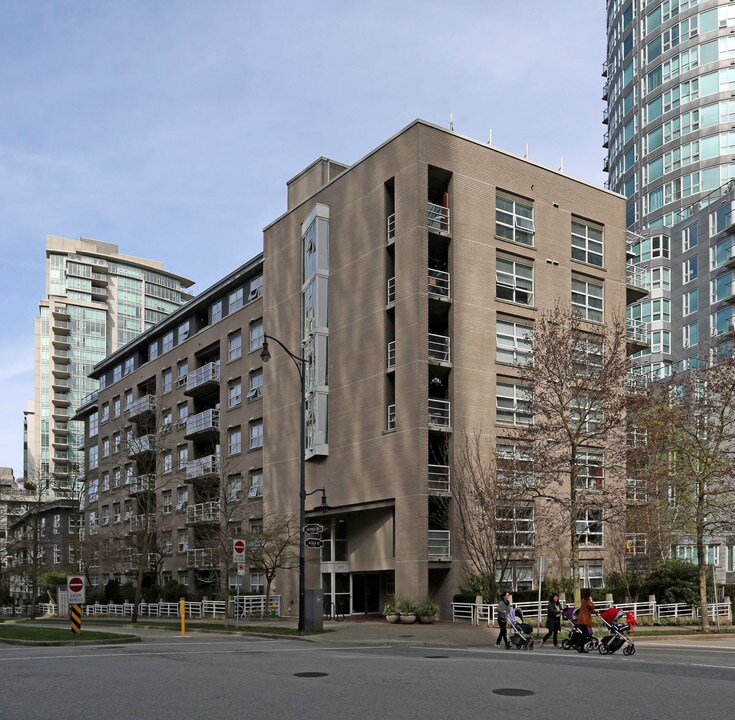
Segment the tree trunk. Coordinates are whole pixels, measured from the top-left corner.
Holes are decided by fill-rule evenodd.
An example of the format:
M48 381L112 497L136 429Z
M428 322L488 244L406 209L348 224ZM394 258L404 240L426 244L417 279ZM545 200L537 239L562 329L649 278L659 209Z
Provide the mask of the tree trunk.
M703 633L709 632L709 620L707 612L707 569L706 558L703 550L700 556L700 541L698 541L699 571L699 597L700 601L701 629Z

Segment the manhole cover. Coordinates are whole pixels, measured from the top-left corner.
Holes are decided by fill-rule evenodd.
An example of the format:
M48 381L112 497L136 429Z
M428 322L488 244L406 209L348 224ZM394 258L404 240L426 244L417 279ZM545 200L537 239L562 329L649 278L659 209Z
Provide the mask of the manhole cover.
M399 638L408 639L414 638L416 636L412 635L400 635Z
M293 674L296 677L314 678L317 677L324 677L328 675L328 673L322 672L301 672Z
M506 696L527 696L534 695L532 691L523 689L515 688L500 688L492 691L493 694L501 695Z
M425 659L445 659L449 658L449 656L443 655L430 655L428 656L424 656Z

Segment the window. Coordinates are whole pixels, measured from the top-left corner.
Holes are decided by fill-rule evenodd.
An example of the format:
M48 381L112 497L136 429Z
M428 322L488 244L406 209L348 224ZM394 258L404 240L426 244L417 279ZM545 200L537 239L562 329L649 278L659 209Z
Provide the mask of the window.
M161 550L164 554L168 555L173 552L173 546L172 531L162 531L161 534Z
M244 289L241 287L233 291L229 295L229 299L228 303L229 313L231 313L238 309L242 307L244 303Z
M228 475L227 484L227 495L228 501L233 502L240 500L242 496L242 476L238 474L229 476Z
M172 391L173 384L172 381L172 372L171 368L167 368L162 371L162 392L167 393Z
M249 390L247 396L247 400L253 400L262 397L263 379L263 375L262 370L256 370L251 373L249 377Z
M672 556L682 560L685 560L694 564L698 564L697 550L696 545L690 544L679 544L673 549ZM705 564L719 566L719 545L705 545Z
M172 490L165 490L162 494L162 510L164 514L169 514L173 511L172 498Z
M61 515L57 513L54 515L53 522L53 534L60 534L61 528Z
M599 406L599 401L583 395L579 395L573 398L571 410L571 419L576 428L581 430L586 433L594 433L600 431L603 421L603 413Z
M242 445L241 428L239 427L232 428L228 430L228 452L230 455L240 453L242 449Z
M500 196L496 196L496 235L515 242L531 246L534 241L534 230L533 209L532 205Z
M161 420L161 432L165 433L170 431L172 427L172 412L170 408L162 409Z
M110 476L108 471L102 473L101 484L102 491L109 491L110 487Z
M157 358L159 354L159 341L152 341L149 345L149 361Z
M249 334L250 340L250 350L251 352L261 347L263 343L263 339L264 331L262 319L259 319L250 324Z
M101 407L101 423L108 423L110 416L110 411L109 402L104 402Z
M124 407L127 412L130 409L133 403L133 390L127 390L124 394Z
M110 441L109 437L107 437L102 440L102 457L108 457L110 454Z
M499 443L496 447L497 479L500 485L516 487L532 487L534 483L533 458L530 448L513 443Z
M231 408L241 405L242 399L241 392L242 394L241 380L238 378L228 383L228 407Z
M263 276L262 274L255 277L250 280L250 288L248 298L249 301L252 301L262 296L263 290Z
M97 410L89 415L88 426L88 437L95 437L98 433L98 420L99 418Z
M532 421L531 408L532 395L528 389L516 384L498 382L496 393L496 417L498 423L513 425L530 425Z
M603 587L603 568L601 564L589 564L585 563L579 568L580 582L582 586L592 588Z
M496 358L497 362L518 363L529 362L532 358L533 343L532 336L533 330L532 326L514 321L498 319L496 325Z
M135 368L135 357L132 356L125 359L124 364L124 375L126 376L133 372Z
M177 410L178 418L177 423L179 427L185 427L187 422L188 416L188 407L187 403L183 403L177 406Z
M178 468L183 470L187 467L188 461L188 445L183 445L178 447Z
M118 524L121 520L121 502L114 502L112 508L113 506L113 522Z
M62 558L61 545L57 544L53 544L53 564L60 564Z
M113 368L113 382L116 382L122 379L122 365L121 364L117 365Z
M230 335L228 338L228 360L231 361L241 357L242 353L242 341L241 332L238 330Z
M603 529L602 510L598 509L583 509L577 513L576 530L580 547L598 547L603 545Z
M180 360L177 364L177 378L182 378L187 376L189 370L189 366L188 359L183 359L185 360Z
M682 306L683 317L694 313L698 311L698 289L696 288L686 292L682 296Z
M496 522L497 544L501 547L534 547L534 507L499 506L496 511Z
M263 424L262 420L251 421L249 428L249 446L251 450L259 448L263 446Z
M713 304L732 298L734 293L735 281L735 271L730 271L710 281L710 302Z
M682 283L688 283L697 278L697 256L695 255L687 259L682 262Z
M113 482L113 488L119 488L121 485L121 467L115 467L112 472Z
M573 340L572 351L573 369L576 376L581 377L599 377L602 372L604 360L604 342L600 338L584 334L576 334Z
M102 526L108 526L110 522L110 509L107 505L102 507Z
M634 556L645 556L647 551L647 537L645 533L626 533L626 554Z
M582 222L572 220L572 258L580 261L600 267L603 267L603 231L599 228L594 227Z
M88 450L88 469L92 470L97 468L99 464L98 451L98 446L91 446Z
M496 294L497 298L511 301L526 305L533 305L533 268L518 262L498 258L496 272Z
M177 490L177 499L176 508L178 511L182 511L186 509L188 504L188 488L184 487L178 487Z
M177 576L179 584L183 586L189 586L189 576L187 571L179 571Z
M602 322L603 318L603 285L579 279L572 278L572 312L579 317L591 321Z
M173 349L174 345L173 341L174 337L173 330L163 336L162 343L162 352L167 352Z
M264 574L260 572L250 572L250 589L251 593L260 594L264 594L265 582Z
M248 494L250 498L262 497L263 485L263 474L261 470L250 471L250 486Z
M171 451L165 451L162 455L162 473L168 473L172 471L172 455Z
M177 344L181 344L189 337L190 327L190 322L185 320L177 329Z
M731 235L722 240L712 247L710 249L710 269L714 270L729 262L734 256L733 247L734 237Z
M682 327L682 345L684 348L688 348L698 344L698 325L697 320Z
M576 486L579 489L594 490L603 490L604 475L603 454L600 452L585 452L578 452L576 457L577 473Z
M116 418L120 417L121 411L121 403L120 396L113 397L113 417Z
M221 320L223 311L223 303L221 299L212 304L210 308L210 323L213 324Z
M686 252L696 245L698 240L697 235L697 224L693 223L682 230L682 252Z
M177 532L178 552L183 553L188 551L188 531L185 529L179 529Z

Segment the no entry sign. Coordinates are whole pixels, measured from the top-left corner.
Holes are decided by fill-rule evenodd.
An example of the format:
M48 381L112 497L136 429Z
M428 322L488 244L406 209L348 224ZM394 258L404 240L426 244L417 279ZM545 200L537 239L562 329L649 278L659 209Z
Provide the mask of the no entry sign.
M233 563L241 563L245 561L245 557L246 545L244 540L240 539L235 539L233 542Z
M85 604L85 581L83 576L68 576L67 581L68 601L70 605L75 604Z

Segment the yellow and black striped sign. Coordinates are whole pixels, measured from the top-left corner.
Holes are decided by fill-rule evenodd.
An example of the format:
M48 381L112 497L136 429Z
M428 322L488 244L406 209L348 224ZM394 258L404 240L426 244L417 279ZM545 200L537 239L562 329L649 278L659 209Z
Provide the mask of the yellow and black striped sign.
M80 605L75 604L70 607L71 627L71 632L77 634L81 633L81 620L82 614Z

